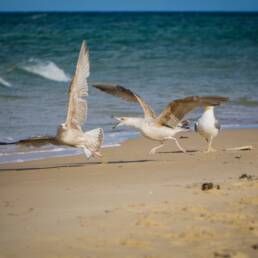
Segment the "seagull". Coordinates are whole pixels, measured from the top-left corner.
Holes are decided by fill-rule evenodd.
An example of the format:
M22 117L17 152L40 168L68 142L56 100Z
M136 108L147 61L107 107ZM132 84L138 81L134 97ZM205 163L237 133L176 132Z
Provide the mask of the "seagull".
M86 43L87 42L83 41L81 47L77 63L76 70L69 87L68 96L68 107L66 121L59 126L57 130L56 136L42 136L26 139L11 143L12 144L35 145L42 145L50 143L56 145L64 145L68 146L82 149L82 150L88 160L91 156L96 156L100 157L101 155L99 151L101 146L103 142L104 133L102 128L95 129L85 132L82 130L81 126L86 119L87 113L87 102L84 97L88 96L88 86L87 79L89 76L90 72L88 48ZM4 143L1 143L2 146Z
M165 142L168 140L173 140L181 152L186 152L175 137L176 134L183 131L189 131L188 124L185 120L181 122L181 121L185 115L197 107L204 106L218 105L222 102L226 100L226 98L218 96L206 96L202 97L198 96L190 96L182 99L178 99L168 104L168 106L163 110L159 116L157 116L152 109L139 95L124 87L119 85L96 83L92 85L98 89L107 93L121 98L129 102L137 102L142 108L144 113L144 117L114 117L118 122L117 126L129 126L138 129L142 135L149 139L160 142L160 144L150 150L150 154L155 154L157 150L164 146Z
M214 106L207 106L204 108L204 112L202 115L195 124L194 127L195 131L199 133L200 135L204 137L208 144L208 146L207 153L216 151L216 150L212 148L211 143L212 145L212 141L217 135L221 128L221 126L219 122L215 117L214 112Z

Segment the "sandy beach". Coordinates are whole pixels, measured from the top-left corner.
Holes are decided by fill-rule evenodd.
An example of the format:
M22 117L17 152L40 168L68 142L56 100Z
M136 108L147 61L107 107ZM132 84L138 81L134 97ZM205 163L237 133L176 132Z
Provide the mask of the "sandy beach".
M218 152L206 154L202 152L207 147L205 141L196 133L185 133L178 137L181 144L187 150L186 154L179 152L173 142L169 142L155 155L149 155L149 149L158 144L142 138L126 141L119 147L103 149L103 160L94 159L86 161L84 156L57 158L20 163L0 165L0 257L42 257L46 258L67 257L143 257L147 258L162 257L233 257L237 258L258 257L258 129L242 129L240 130L223 130L213 143ZM244 146L252 145L255 149L243 151L225 151L224 148ZM205 191L201 190L204 182L212 182L215 188Z

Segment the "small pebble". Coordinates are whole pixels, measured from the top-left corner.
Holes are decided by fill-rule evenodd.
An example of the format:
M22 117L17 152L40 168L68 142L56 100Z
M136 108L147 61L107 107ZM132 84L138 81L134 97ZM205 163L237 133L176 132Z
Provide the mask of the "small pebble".
M205 191L215 188L218 190L220 190L220 185L214 185L214 184L210 182L205 182L207 183L203 183L201 188L203 192L204 191Z
M239 178L239 179L243 179L252 180L253 178L253 176L251 175L246 174L242 174Z
M214 186L213 183L203 183L202 186L202 191L204 191L208 190L213 189Z
M255 244L253 245L252 246L253 249L258 250L258 244Z
M229 254L225 253L221 253L215 252L214 255L214 257L229 258L232 256Z

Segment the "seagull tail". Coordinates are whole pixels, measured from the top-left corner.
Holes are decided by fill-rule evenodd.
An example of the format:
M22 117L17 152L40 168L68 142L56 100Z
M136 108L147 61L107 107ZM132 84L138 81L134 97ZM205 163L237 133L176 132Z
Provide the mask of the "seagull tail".
M98 152L100 149L103 143L104 137L104 132L102 128L96 128L98 129L94 129L85 133L84 133L86 140L87 138L87 143L89 144L90 150L94 152Z
M179 123L177 126L182 128L188 130L190 129L191 123L189 120L184 120L180 122Z

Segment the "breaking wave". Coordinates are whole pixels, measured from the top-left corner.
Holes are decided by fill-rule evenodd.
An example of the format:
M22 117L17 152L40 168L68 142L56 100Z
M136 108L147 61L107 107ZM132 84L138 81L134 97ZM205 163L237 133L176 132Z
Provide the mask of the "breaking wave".
M27 72L35 74L50 80L58 81L62 82L66 82L70 80L70 77L60 68L53 62L51 61L44 61L44 62L40 60L31 58L27 64L20 67L23 70L27 71Z
M0 76L0 85L4 86L5 87L10 87L8 88L12 87L11 83L10 83L2 78Z

